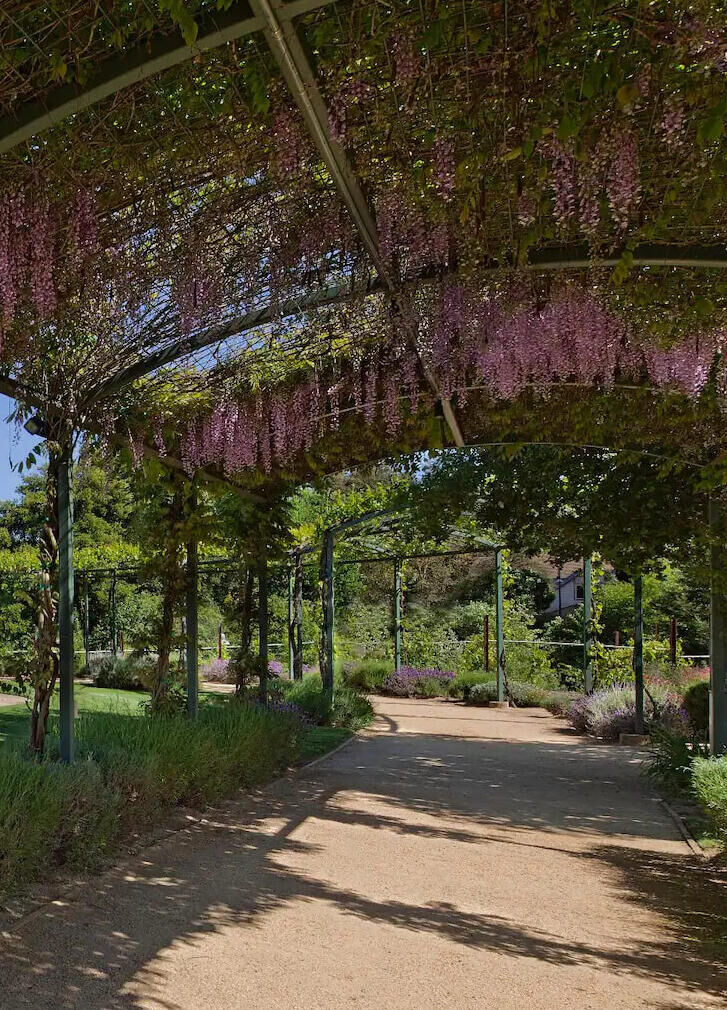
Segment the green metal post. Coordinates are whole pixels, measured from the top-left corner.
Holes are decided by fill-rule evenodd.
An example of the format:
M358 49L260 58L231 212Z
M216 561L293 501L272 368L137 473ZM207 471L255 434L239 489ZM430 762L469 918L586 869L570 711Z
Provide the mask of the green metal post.
M303 673L303 584L304 574L302 553L298 550L295 554L293 595L294 649L293 675L296 680L302 679Z
M583 640L584 646L583 657L584 689L586 694L592 693L593 687L592 649L593 605L592 580L592 557L585 557L583 566L584 576L583 625Z
M110 626L111 648L115 658L117 654L117 610L116 595L117 577L115 569L112 575L110 597Z
M83 583L84 588L83 609L83 640L85 655L85 662L87 668L90 661L90 626L89 603L89 595L88 576L85 576Z
M402 587L401 562L397 558L394 563L394 659L395 671L398 673L401 667L402 649Z
M712 537L711 556L712 579L711 584L710 645L710 683L709 740L711 753L716 756L727 753L727 588L721 580L727 578L727 538L725 534L725 516L723 507L720 501L713 499L710 503L710 524Z
M490 659L489 655L490 649L489 616L486 612L483 616L483 649L484 671L489 673L490 665Z
M322 557L323 595L323 685L324 691L332 700L334 688L334 545L334 533L333 529L327 529L324 534Z
M58 551L59 571L59 598L58 602L59 642L60 724L60 757L63 762L72 763L74 753L74 696L73 663L74 654L73 631L74 574L73 559L73 524L72 451L70 446L65 446L57 460L57 498L59 537Z
M504 681L505 661L504 634L503 587L503 556L501 550L497 550L495 554L496 576L496 636L497 658L497 698L499 702L505 701Z
M189 717L196 720L198 713L198 565L198 545L195 537L191 536L186 546L186 616L185 629L187 689L187 706ZM196 505L196 494L193 488L190 493L190 507L193 512Z
M258 599L259 651L260 667L259 696L262 704L267 704L268 662L268 571L266 554L262 552L258 561Z
M288 569L288 672L289 679L293 681L295 674L295 631L294 608L294 571L292 565Z
M635 681L635 733L644 734L644 678L643 655L643 633L642 578L639 576L634 579L634 635L633 658Z

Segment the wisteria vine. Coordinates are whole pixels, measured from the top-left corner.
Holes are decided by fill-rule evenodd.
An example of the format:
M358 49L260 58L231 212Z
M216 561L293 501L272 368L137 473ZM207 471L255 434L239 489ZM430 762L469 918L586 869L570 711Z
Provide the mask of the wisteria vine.
M244 396L224 395L211 411L186 423L177 447L187 472L215 464L228 474L257 468L269 474L274 468L289 469L298 459L339 428L343 415L351 415L393 446L406 420L433 406L433 391L424 379L422 361L435 374L442 396L455 397L461 406L478 390L499 400L514 400L529 387L545 397L554 386L563 383L608 389L618 383L650 384L694 398L701 394L713 373L722 392L726 374L720 358L726 334L716 329L668 348L638 344L632 337L626 317L583 288L567 284L542 307L532 305L532 298L517 292L487 297L480 291L450 282L414 309L421 346L415 350L394 327L386 340L357 359L339 363L337 372L315 371L294 382ZM152 424L156 445L163 453L167 451L162 434L164 418L156 417ZM139 458L146 433L137 431L132 450Z

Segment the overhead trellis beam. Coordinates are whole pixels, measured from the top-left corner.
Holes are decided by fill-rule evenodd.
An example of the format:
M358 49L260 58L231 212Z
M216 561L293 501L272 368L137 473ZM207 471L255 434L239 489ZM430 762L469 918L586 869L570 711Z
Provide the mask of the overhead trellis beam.
M204 53L263 29L263 20L252 11L248 0L235 0L227 11L204 20L194 45L182 44L177 34L155 38L151 42L129 50L104 63L100 72L87 87L66 85L54 90L44 102L34 102L21 106L17 116L0 120L0 154L5 153L97 103L149 78L193 59ZM285 21L330 5L335 0L294 0L281 6L279 17Z
M331 137L328 111L317 83L316 77L293 24L290 19L282 18L285 7L281 0L250 0L253 11L264 20L264 34L268 45L278 64L285 81L301 112L308 130L356 226L365 247L383 284L398 302L401 298L396 279L382 257L374 218L342 146ZM449 398L443 395L431 370L422 362L425 377L440 401L445 419L456 445L464 446L464 439Z
M610 255L602 257L591 254L585 245L555 247L530 252L528 259L522 266L529 270L580 270L601 267L614 267L625 262L636 267L664 267L710 269L727 269L727 245L685 245L654 243L643 243L630 250L617 251Z
M381 282L373 277L364 289L354 287L349 283L342 283L314 289L306 295L277 305L269 303L187 338L183 338L149 354L116 373L90 391L84 401L84 406L89 406L119 391L134 381L195 352L233 338L282 318L291 317L301 312L308 311L349 300L353 297L381 292Z
M345 282L312 289L309 293L281 304L265 303L257 308L189 337L181 338L125 367L91 390L83 402L89 406L121 390L132 382L197 351L212 346L283 318L383 292L384 286L380 277L373 276L364 288ZM650 244L634 247L631 263L638 268L643 266L706 269L727 269L727 246L682 246ZM574 246L532 251L528 260L519 267L529 271L549 270L581 270L616 265L622 261L620 253L607 258L591 257L585 247ZM15 393L12 381L0 378L0 392L12 397ZM507 265L490 264L484 269L494 271L513 268ZM430 280L433 275L424 273L422 277Z

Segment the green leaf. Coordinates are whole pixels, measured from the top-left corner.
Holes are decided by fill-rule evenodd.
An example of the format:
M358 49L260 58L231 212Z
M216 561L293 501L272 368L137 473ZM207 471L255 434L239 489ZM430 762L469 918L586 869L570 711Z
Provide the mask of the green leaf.
M616 94L617 100L621 108L629 108L635 103L639 96L640 92L638 86L635 82L628 82L618 89Z
M567 114L565 114L558 127L557 135L558 139L565 140L579 133L580 125L574 118Z
M724 113L718 109L714 109L700 122L697 132L697 136L700 143L705 145L720 139L724 131Z

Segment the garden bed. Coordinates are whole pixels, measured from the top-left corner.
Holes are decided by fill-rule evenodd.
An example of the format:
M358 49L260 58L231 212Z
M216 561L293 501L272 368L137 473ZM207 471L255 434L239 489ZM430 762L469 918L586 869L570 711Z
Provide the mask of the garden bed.
M331 710L323 698L319 680L309 679L289 688L297 690L297 701L287 704L272 700L269 708L218 697L203 702L195 723L183 715L165 718L141 716L142 696L88 687L79 692L84 708L76 722L77 762L70 767L56 763L55 716L51 717L48 757L40 763L30 760L25 749L28 713L24 706L6 710L0 730L7 740L0 750L0 894L21 892L55 868L92 869L115 852L123 841L151 830L168 820L174 807L200 807L230 795L238 789L261 785L288 767L318 757L347 739L353 730L372 718L369 703L343 688L339 703Z

